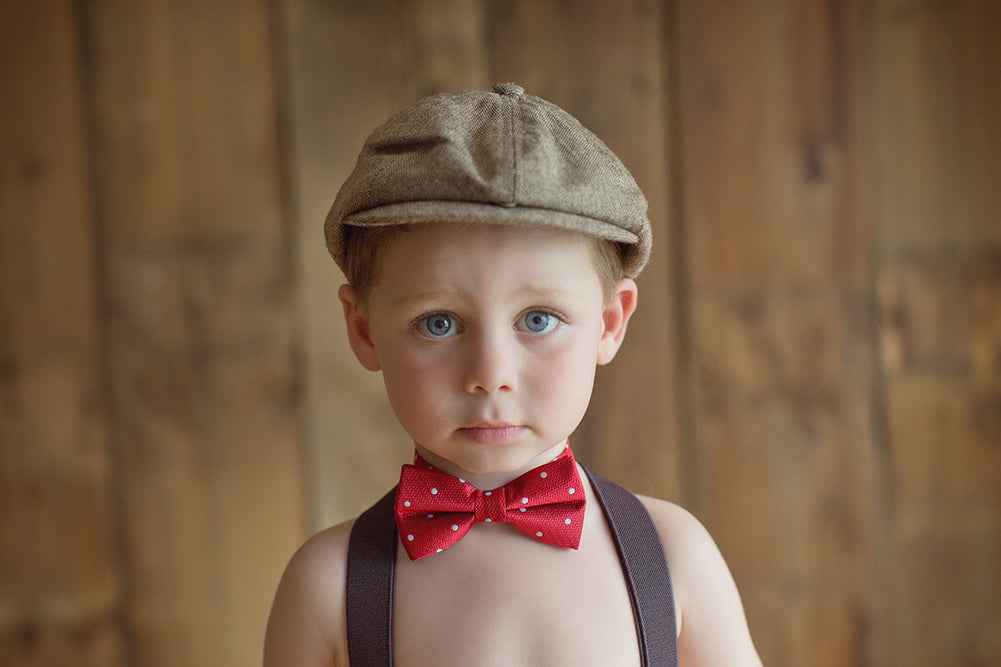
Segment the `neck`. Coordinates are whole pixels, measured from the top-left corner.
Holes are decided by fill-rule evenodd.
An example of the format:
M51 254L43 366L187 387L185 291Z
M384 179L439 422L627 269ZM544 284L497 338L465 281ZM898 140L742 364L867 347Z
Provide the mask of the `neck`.
M553 459L560 454L567 445L566 440L545 451L532 459L519 469L508 472L488 473L477 473L466 470L449 460L436 455L428 451L417 443L416 448L421 457L430 464L435 466L441 470L464 480L477 489L484 490L491 490L503 486L527 472Z

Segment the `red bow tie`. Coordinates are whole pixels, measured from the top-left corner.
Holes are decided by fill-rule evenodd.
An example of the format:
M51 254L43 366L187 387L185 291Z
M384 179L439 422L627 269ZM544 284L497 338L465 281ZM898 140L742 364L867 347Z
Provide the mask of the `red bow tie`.
M479 490L461 479L439 470L416 455L415 464L403 466L395 501L396 522L402 542L411 560L416 560L441 551L458 542L476 522L509 522L534 539L565 548L578 548L583 524L585 497L573 455L568 447L552 461L531 470L502 487L487 491Z

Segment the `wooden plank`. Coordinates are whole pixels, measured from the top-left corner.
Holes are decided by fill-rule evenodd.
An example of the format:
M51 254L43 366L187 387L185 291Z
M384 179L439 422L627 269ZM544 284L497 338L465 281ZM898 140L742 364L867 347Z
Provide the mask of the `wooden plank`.
M803 595L792 596L775 588L756 592L751 596L745 595L745 605L750 616L775 619L785 628L789 629L789 635L780 636L775 633L759 633L755 638L759 653L770 656L774 665L797 665L801 655L812 654L810 665L829 667L842 667L846 665L872 665L895 664L891 661L871 660L867 657L872 638L868 636L870 630L858 608L836 589L838 583L833 581L830 588L818 587Z
M993 517L995 523L1001 523L1001 484L1001 452L996 445L1001 440L1001 382L996 377L991 383L973 384L961 376L948 379L938 375L914 375L896 377L890 384L889 420L892 451L898 464L894 471L894 483L897 490L897 525L907 534L940 524L959 523L978 517ZM974 577L985 576L985 581L994 579L993 573L969 573Z
M895 490L891 557L894 563L890 607L895 620L894 655L899 664L999 664L1001 645L995 629L1001 624L1001 589L995 572L1001 557L1001 458L1001 308L1001 200L997 185L1001 167L1001 133L996 122L1001 108L1001 47L994 36L1001 27L1001 7L996 3L965 0L949 3L875 3L871 53L873 150L880 221L880 329L892 483Z
M417 65L416 77L422 94L488 87L497 83L489 79L487 36L490 29L486 19L486 9L482 0L414 0L413 5L413 26L415 57Z
M706 508L725 543L735 534L731 564L736 571L764 581L819 566L822 560L855 577L864 576L870 554L857 548L872 539L871 499L863 491L874 483L871 467L856 460L861 457L845 444L864 432L870 414L865 396L852 394L852 375L864 373L871 352L867 341L859 335L859 325L865 322L865 314L824 294L806 293L787 297L725 299L700 298L694 302L693 329L704 332L693 348L700 393L700 440L706 450L707 484L712 491ZM775 543L784 543L783 558L775 558Z
M90 53L97 197L110 312L108 327L116 437L120 444L119 485L125 508L125 551L130 570L127 613L137 662L145 664L251 664L258 661L270 602L283 566L304 535L292 352L290 282L280 186L283 180L278 140L270 10L267 3L127 2L108 0L86 4Z
M680 84L686 212L688 216L688 262L694 284L725 288L797 284L867 286L870 242L863 197L859 107L860 35L858 3L838 4L815 1L758 3L738 11L718 3L679 3Z
M116 567L114 509L109 489L110 465L107 401L102 377L97 275L91 226L81 73L77 66L78 44L74 3L0 3L0 275L0 664L118 665L123 661L122 631L117 619L121 603L121 580Z
M931 261L926 257L905 262L888 262L883 273L893 272L898 300L884 302L885 311L894 313L882 330L883 341L895 341L899 351L887 369L888 430L895 494L893 557L895 564L891 602L896 615L896 653L905 664L995 664L1001 657L1001 644L990 629L1001 623L1001 580L994 574L1001 555L1001 461L1001 330L998 305L1001 301L1001 262L994 258ZM934 615L921 611L934 607Z
M881 337L884 350L884 368L892 375L905 374L940 375L948 378L962 376L974 381L995 379L1001 369L1001 310L996 305L1001 302L1001 245L981 245L962 253L933 247L920 251L898 252L895 257L887 257L880 278L880 304L883 314Z
M913 523L914 517L901 517L895 552L899 556L893 576L894 592L891 602L897 613L897 640L895 654L903 664L926 666L949 664L976 665L995 665L1001 652L1001 639L995 631L1001 619L998 609L998 597L1001 591L996 565L1001 561L1001 522L995 507L971 514L950 505L932 519Z
M575 450L585 462L634 491L679 500L683 497L683 463L679 442L674 286L675 254L672 229L669 112L670 100L665 92L669 68L664 47L668 22L659 3L612 3L597 1L562 3L524 0L489 5L490 49L494 79L519 82L529 92L562 106L602 139L629 168L649 200L655 247L651 261L640 278L640 305L619 355L610 365L599 369L595 390L587 416L573 438Z
M1001 175L1001 132L996 121L1001 114L1001 59L995 34L1001 23L1001 4L979 0L962 0L946 3L901 3L883 0L876 2L872 67L875 78L873 89L873 159L876 169L882 240L887 251L908 247L962 250L987 244L996 245L1001 237L1001 225L997 224L1001 203L998 180Z
M747 3L743 5L681 1L677 6L677 54L680 103L683 237L693 402L696 509L716 537L742 591L752 631L765 664L867 664L879 657L886 619L878 603L882 502L878 489L881 472L873 429L873 324L866 305L871 281L871 243L862 182L860 3L798 2Z

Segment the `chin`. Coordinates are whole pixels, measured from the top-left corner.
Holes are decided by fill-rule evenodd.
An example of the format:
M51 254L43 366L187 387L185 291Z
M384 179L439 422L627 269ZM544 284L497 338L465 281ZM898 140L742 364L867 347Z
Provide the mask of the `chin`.
M469 471L481 474L498 473L513 473L526 467L536 459L563 442L563 440L553 445L514 444L507 446L488 448L474 456L469 458L469 464L475 468Z

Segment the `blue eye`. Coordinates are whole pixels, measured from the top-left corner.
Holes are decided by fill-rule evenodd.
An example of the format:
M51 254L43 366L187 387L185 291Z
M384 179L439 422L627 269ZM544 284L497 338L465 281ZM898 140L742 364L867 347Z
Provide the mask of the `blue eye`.
M552 313L540 310L534 310L526 313L518 320L517 328L522 331L538 335L548 333L554 330L560 323L560 319Z
M436 313L424 317L418 320L415 325L419 334L426 338L434 339L445 338L454 334L458 328L453 316L443 313Z

